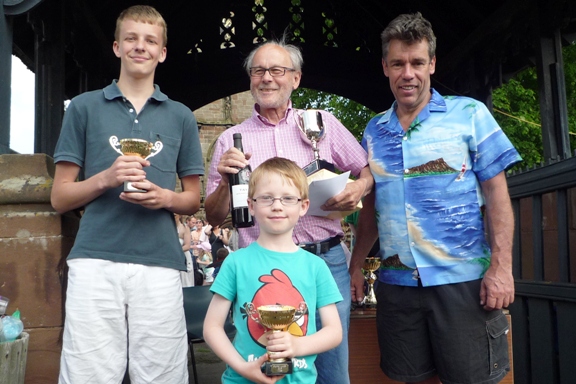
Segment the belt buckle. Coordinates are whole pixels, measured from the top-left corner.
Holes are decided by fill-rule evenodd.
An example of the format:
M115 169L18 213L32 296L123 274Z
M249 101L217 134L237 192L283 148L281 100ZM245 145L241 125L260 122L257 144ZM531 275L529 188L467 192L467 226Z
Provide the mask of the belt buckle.
M313 243L309 244L299 244L300 247L304 250L314 254L318 255L318 251L319 243Z

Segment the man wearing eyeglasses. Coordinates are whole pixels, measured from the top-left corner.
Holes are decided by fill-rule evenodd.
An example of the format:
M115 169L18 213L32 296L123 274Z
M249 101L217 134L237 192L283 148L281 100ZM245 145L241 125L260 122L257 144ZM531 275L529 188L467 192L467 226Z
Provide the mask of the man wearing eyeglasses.
M209 171L206 193L205 209L209 223L221 223L229 213L229 174L234 173L248 164L254 169L268 158L277 157L289 158L303 168L312 161L314 156L309 143L302 138L297 122L297 116L290 100L291 92L298 88L302 74L303 57L299 48L281 41L269 41L253 50L246 59L244 65L250 79L250 88L255 104L252 116L244 122L225 131L217 140ZM344 299L337 305L343 329L343 340L339 347L319 355L315 363L318 371L318 383L349 383L348 368L348 331L351 299L350 282L344 247L340 240L343 234L339 220L307 215L301 217L293 232L294 242L326 261ZM367 165L367 154L348 130L331 113L320 111L328 135L318 143L320 157L333 164L342 171L350 171L358 180L347 184L345 190L327 201L322 208L328 211L342 211L353 210L361 199L372 190L373 180ZM245 247L257 239L259 231L257 222L253 228L239 228L239 248ZM233 133L242 133L244 154L233 147Z

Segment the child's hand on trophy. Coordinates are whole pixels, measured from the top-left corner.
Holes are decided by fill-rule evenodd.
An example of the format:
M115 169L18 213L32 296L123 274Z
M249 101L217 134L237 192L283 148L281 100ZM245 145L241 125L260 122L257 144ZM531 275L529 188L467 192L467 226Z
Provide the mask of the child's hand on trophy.
M297 355L296 354L295 341L297 338L286 331L281 332L270 332L267 338L267 349L269 357L274 360L283 358L290 359Z
M264 354L256 360L243 363L241 367L234 367L240 375L249 380L255 383L272 384L284 378L285 375L275 376L268 376L262 372L262 366L265 362L269 360L268 354Z

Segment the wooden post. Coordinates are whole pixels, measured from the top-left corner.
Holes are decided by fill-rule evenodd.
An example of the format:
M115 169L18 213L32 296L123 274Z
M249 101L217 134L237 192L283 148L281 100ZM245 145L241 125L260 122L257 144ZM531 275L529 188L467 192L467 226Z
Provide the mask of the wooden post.
M29 333L23 332L19 338L11 342L0 343L0 355L1 359L0 364L0 384L24 384L28 349Z

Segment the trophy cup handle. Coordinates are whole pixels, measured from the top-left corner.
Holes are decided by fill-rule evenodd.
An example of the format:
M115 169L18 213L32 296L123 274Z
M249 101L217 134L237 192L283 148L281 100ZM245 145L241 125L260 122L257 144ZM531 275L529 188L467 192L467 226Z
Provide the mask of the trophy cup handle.
M150 154L144 159L146 160L156 155L161 151L163 147L163 143L160 141L156 141L154 144Z
M111 136L109 140L110 144L111 145L113 149L121 155L123 155L123 154L119 148L120 148L120 144L118 139L117 136Z
M304 302L301 302L296 310L293 322L295 322L297 321L303 316L307 313L307 309L308 309L306 302L302 301Z
M253 303L249 302L244 305L246 312L250 317L252 320L258 323L260 322L256 316L257 311L254 306Z

